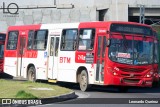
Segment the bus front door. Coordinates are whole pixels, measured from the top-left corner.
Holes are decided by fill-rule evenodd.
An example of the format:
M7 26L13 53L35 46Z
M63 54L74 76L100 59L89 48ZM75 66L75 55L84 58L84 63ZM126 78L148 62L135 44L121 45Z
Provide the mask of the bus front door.
M59 37L57 36L54 36L50 37L50 45L49 50L48 54L49 52L48 63L48 68L47 66L48 72L48 79L57 79L57 74L58 70L57 72L58 60L58 51L59 41Z
M104 79L104 61L105 57L104 59L105 55L105 48L106 44L105 46L106 42L106 36L98 35L97 43L97 47L96 60L96 66L97 64L96 69L96 77L95 75L96 79L95 77L96 81L96 82L101 83L103 83Z
M20 46L18 47L18 51L17 64L17 74L19 75L16 75L21 77L22 76L23 77L24 76L23 69L23 59L25 48L24 50L26 42L26 37L20 36Z

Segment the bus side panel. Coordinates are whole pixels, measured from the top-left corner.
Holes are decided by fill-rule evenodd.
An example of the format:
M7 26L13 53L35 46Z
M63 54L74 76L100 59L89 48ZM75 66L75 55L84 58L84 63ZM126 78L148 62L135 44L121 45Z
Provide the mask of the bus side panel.
M22 76L25 78L27 78L27 70L30 68L26 68L30 65L28 64L34 64L35 62L35 58L23 58L22 65L22 69L21 73L22 71Z
M34 62L36 69L35 67L36 71L36 79L40 79L44 80L48 79L47 76L47 58L48 54L47 51L38 51L38 55L36 60Z
M77 65L77 69L80 67L85 67L87 69L88 77L89 84L94 84L95 80L96 70L96 64L93 63L92 60L93 62L92 56L87 62L86 59L86 52L76 51L75 54L76 54L75 57L75 65Z
M5 73L9 74L10 75L15 77L16 76L17 76L16 72L17 72L16 68L17 64L17 58L13 57L5 57L4 60L5 60L4 65L4 69Z
M77 81L77 71L79 67L84 67L88 70L87 71L88 76L89 84L94 84L95 80L94 77L95 79L94 74L95 76L94 71L94 64L82 63L76 63L75 60L75 52L71 51L61 51L59 52L58 65L58 81L74 82L75 84Z
M76 82L76 73L77 67L75 65L75 52L73 51L66 51L68 52L64 51L60 51L58 57L59 61L58 59L58 71L59 69L58 74L58 81L74 82Z
M27 70L29 70L29 67L27 66L32 65L34 66L31 66L35 68L36 75L36 79L40 79L44 80L48 79L46 77L46 75L47 61L46 63L47 59L47 55L46 51L39 51L41 52L33 51L30 52L28 51L23 59L22 64L22 74L24 78L27 78Z

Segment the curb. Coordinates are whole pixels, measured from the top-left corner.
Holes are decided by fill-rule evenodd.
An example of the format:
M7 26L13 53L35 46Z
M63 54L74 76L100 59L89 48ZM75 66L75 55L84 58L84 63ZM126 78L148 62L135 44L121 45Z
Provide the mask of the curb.
M72 92L68 94L64 94L62 95L49 98L39 99L42 101L42 105L43 104L56 103L68 100L73 99L79 97L74 93L76 92Z
M77 98L78 96L74 93L76 92L71 92L67 94L63 94L59 96L50 97L50 98L35 99L16 99L15 97L15 99L13 97L12 102L13 100L13 99L16 100L31 100L40 101L39 104L0 104L0 107L22 107L31 106L42 105L46 104L57 103L68 100Z

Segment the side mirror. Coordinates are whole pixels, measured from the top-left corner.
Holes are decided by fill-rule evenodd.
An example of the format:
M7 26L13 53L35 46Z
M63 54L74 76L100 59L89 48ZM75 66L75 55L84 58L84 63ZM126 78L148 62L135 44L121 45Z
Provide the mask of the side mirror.
M111 42L111 40L107 38L106 39L106 47L109 47Z

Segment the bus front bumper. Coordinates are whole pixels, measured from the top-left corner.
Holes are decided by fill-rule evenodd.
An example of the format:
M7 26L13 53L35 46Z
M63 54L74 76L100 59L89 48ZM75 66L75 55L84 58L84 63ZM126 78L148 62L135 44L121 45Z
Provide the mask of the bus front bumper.
M129 78L125 77L111 76L111 74L108 78L108 80L107 78L105 82L104 80L104 85L109 85L124 86L131 86L146 87L152 87L153 78Z

